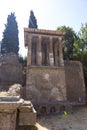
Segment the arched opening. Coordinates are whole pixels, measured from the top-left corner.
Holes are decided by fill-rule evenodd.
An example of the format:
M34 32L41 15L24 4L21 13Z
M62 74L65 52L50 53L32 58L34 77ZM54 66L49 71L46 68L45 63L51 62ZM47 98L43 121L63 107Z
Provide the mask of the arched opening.
M40 114L46 114L46 107L44 106L42 107L40 112L42 113Z
M50 109L50 113L55 113L56 111L55 105L54 107L53 105Z

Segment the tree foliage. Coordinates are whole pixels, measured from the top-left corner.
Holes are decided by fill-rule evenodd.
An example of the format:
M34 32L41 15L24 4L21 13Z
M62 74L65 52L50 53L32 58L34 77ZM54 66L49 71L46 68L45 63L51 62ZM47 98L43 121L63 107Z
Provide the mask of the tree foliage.
M36 16L35 18L34 13L31 9L30 14L30 15L28 27L31 28L38 28Z
M64 35L62 45L63 47L63 51L64 59L72 59L73 51L73 47L74 41L76 37L76 35L72 28L64 26L60 26L62 27L58 27L57 30L60 31L66 32L65 33L65 37Z
M81 28L78 34L80 38L83 42L82 44L83 48L83 49L87 49L87 23L83 24L82 24Z
M78 34L78 36L75 40L74 42L73 55L74 60L75 58L78 59L83 62L85 60L84 57L85 56L87 55L87 24L84 25L82 24L81 28Z
M7 24L5 24L5 29L3 33L3 37L1 47L1 53L4 54L8 53L13 52L18 55L19 48L19 44L18 31L18 26L16 20L15 14L14 13L10 13L12 14L8 15L7 20Z
M73 51L73 60L78 60L82 63L84 72L85 81L86 87L87 85L87 24L82 24L81 28L78 34L78 38L76 39L75 39Z
M58 31L62 31L65 32L65 37L64 35L62 43L63 47L63 51L64 59L67 60L67 59L70 60L77 60L81 62L83 66L84 75L86 87L87 85L87 23L83 24L82 24L81 28L78 34L77 35L73 29L69 27L63 26L57 28Z

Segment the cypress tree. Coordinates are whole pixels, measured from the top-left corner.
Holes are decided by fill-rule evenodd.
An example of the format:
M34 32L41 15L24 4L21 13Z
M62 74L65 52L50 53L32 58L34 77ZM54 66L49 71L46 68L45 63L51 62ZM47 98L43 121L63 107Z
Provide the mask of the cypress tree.
M35 16L34 17L34 13L31 9L30 14L30 15L28 27L31 28L38 28L37 24L37 20Z
M18 55L19 48L19 44L18 31L18 27L15 15L14 13L10 13L12 14L8 15L7 20L7 24L5 24L5 29L3 33L3 37L1 47L1 53L4 54L8 53L13 52Z

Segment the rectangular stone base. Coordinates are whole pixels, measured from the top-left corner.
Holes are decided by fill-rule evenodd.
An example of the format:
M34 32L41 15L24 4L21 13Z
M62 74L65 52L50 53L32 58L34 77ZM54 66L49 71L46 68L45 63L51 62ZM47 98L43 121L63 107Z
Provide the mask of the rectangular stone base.
M65 100L67 99L66 94L66 89L65 76L65 72L64 67L58 67L42 66L28 66L27 69L27 74L26 91L26 99L32 101L32 102L34 101L38 102L36 101L46 101Z
M32 104L30 103L27 105L21 106L19 109L19 126L23 126L27 125L25 126L31 125L35 125L36 121L36 113L35 109L34 109Z
M31 125L35 125L36 121L36 112L29 112L31 113L23 112L25 113L20 113L19 120L19 126Z

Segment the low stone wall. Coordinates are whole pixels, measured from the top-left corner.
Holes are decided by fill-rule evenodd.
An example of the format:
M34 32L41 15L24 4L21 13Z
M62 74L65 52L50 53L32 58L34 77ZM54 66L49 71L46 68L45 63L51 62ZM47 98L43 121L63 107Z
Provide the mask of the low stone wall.
M78 61L66 61L65 64L65 73L66 81L67 95L67 99L70 101L77 101L82 102L83 101L85 97L85 91L86 93L85 88L83 73L82 64Z

